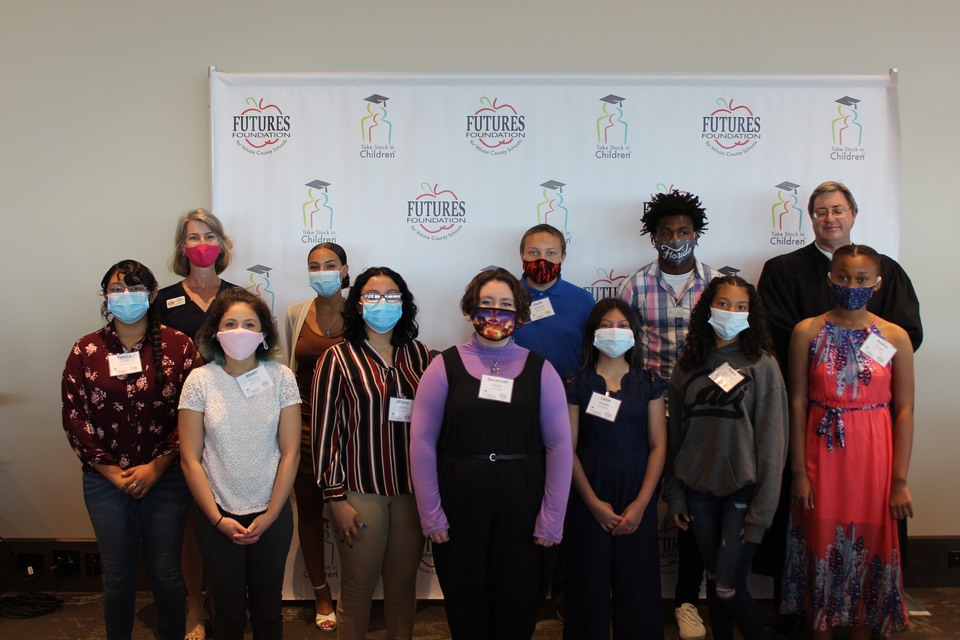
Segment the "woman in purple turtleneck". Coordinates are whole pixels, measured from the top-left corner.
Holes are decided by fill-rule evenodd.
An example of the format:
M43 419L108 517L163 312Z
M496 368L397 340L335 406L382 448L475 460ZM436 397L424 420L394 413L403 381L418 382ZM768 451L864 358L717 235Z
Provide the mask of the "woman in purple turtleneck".
M447 349L430 364L420 382L414 405L411 438L412 476L423 532L429 537L453 639L529 639L534 631L538 612L552 572L554 545L560 542L572 471L571 434L563 385L556 371L543 357L516 345L510 336L516 326L529 317L529 295L516 278L504 269L494 268L479 273L466 288L460 310L472 323L476 332L467 343Z

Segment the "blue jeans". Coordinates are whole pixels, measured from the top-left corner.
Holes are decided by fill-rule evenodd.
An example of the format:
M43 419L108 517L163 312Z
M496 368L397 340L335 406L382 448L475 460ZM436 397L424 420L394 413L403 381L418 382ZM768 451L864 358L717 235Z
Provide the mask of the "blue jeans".
M745 640L763 640L763 630L759 610L747 589L746 581L757 544L741 541L744 520L753 492L754 485L750 484L726 496L720 497L687 489L686 496L688 513L692 519L690 526L702 556L707 575L707 603L713 637L717 640L733 640L735 624Z
M187 511L192 499L179 465L172 465L142 499L134 499L116 488L112 482L98 473L83 473L84 499L100 550L104 601L104 620L107 640L130 639L134 622L136 585L141 560L151 583L157 615L158 635L161 640L182 640L185 633L185 592L181 571L181 550Z

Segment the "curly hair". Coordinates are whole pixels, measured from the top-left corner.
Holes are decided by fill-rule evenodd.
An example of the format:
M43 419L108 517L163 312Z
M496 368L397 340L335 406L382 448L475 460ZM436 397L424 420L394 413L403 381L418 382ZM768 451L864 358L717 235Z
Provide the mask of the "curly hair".
M115 264L108 269L101 281L101 293L105 295L100 314L109 322L111 318L107 308L106 291L115 273L127 286L142 285L152 294L158 289L158 283L152 271L143 264L131 259L125 259ZM166 374L163 364L162 339L160 330L161 326L154 313L148 312L148 324L146 334L150 336L152 344L156 383L162 387L166 380Z
M773 354L773 343L769 332L765 310L754 286L737 275L715 277L706 288L692 311L689 329L678 365L689 371L701 365L716 344L716 335L713 328L708 324L711 306L720 287L724 285L732 285L745 290L748 294L749 304L748 328L741 332L738 337L742 353L753 362L758 361L763 354Z
M318 249L326 249L335 254L343 266L347 266L347 255L344 249L339 244L332 242L324 242L315 245L308 251L308 263L311 255ZM347 289L350 285L350 277L348 272L341 282L341 289Z
M267 304L259 297L240 287L232 287L219 293L210 305L206 317L197 334L197 347L206 362L214 361L222 366L226 361L226 357L216 335L223 317L232 306L240 303L247 304L257 315L267 346L260 344L254 353L259 362L277 358L279 335L275 320Z
M674 216L686 216L690 218L697 233L701 234L707 229L707 221L706 212L698 196L674 190L666 193L658 193L653 195L645 207L641 220L642 224L641 233L655 237L657 228L662 218Z
M367 337L365 325L362 315L360 299L363 289L369 280L376 276L386 276L393 280L401 294L402 314L400 319L393 329L391 336L391 344L396 348L416 338L419 332L419 328L416 319L418 309L414 302L414 298L406 283L398 273L387 267L369 267L357 277L347 296L342 313L344 320L343 339L355 344L362 343Z
M589 315L585 325L583 344L583 369L594 369L599 358L599 350L593 345L594 335L604 317L613 310L619 310L628 321L636 343L624 354L627 362L631 368L643 368L643 364L640 346L640 325L637 315L631 306L622 299L614 297L607 297L597 302Z
M460 302L461 312L468 317L472 317L479 307L480 291L485 284L492 281L499 281L508 285L512 291L517 318L518 325L528 322L531 301L529 291L508 271L499 267L495 267L482 271L476 275L466 287Z

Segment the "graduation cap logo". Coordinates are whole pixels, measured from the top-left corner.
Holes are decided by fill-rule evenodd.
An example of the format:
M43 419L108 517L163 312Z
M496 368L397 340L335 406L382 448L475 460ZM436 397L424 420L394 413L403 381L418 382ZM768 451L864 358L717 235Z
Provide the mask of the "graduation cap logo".
M360 124L362 142L366 144L374 144L375 141L389 145L392 144L392 131L393 123L388 118L387 102L389 97L375 93L363 99L365 103L364 115L361 117Z
M856 146L862 146L863 127L859 122L859 114L858 105L862 100L849 96L844 96L833 101L838 105L837 109L838 117L833 119L831 124L832 130L833 143L841 145L854 144L853 140L856 136Z
M595 120L597 135L598 144L627 144L628 124L624 118L623 103L627 98L611 93L599 99L601 104L601 115ZM619 133L621 129L623 134L621 139Z
M329 193L328 188L332 183L319 179L315 179L305 184L308 189L307 194L307 199L301 206L304 228L307 229L313 229L315 225L318 212L325 214L320 218L328 221L328 229L333 230L333 209L329 204Z
M731 266L725 266L717 270L721 273L726 276L734 276L738 274L741 270Z
M272 313L274 310L275 296L274 292L270 289L270 282L269 275L272 268L258 263L248 268L250 285L245 288L261 298L267 304Z
M569 220L569 210L564 204L563 188L567 184L552 179L541 183L543 199L537 204L537 215L538 223L546 223L565 231Z
M795 215L797 219L797 231L801 230L804 216L802 208L799 205L798 189L800 185L787 180L775 185L776 193L776 200L771 206L771 224L774 231L784 231L784 218L789 215Z

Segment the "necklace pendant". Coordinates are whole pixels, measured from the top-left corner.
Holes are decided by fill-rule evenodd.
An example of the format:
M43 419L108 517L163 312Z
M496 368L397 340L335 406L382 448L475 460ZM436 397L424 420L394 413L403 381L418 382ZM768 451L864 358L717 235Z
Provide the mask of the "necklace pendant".
M491 370L490 368L492 374L499 374L500 370L499 364L495 363L491 366Z

